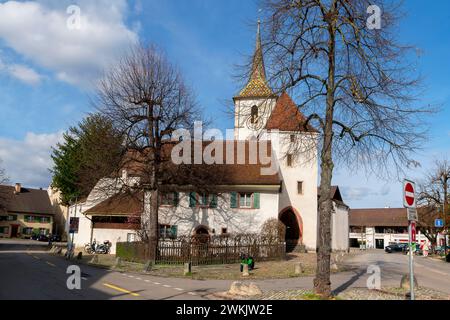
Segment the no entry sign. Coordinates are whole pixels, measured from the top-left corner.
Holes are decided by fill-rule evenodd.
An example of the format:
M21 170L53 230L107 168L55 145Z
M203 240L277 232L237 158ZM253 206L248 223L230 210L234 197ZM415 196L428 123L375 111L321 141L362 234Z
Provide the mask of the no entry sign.
M405 180L403 189L404 199L404 207L407 208L416 208L415 186L415 183L411 181L407 180Z

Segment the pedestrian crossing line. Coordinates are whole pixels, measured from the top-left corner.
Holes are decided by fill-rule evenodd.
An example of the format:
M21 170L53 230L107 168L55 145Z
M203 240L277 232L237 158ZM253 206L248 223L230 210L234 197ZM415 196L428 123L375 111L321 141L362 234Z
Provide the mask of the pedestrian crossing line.
M143 279L139 278L136 278L136 280L141 281Z
M155 285L160 285L162 283L154 282Z
M128 290L111 284L105 283L104 282L104 286L117 291L128 294L135 297L139 297L140 295L134 292Z
M46 264L52 267L56 267L56 265L50 262L46 261Z
M193 292L188 292L189 295L196 296L197 294Z
M183 289L179 288L173 288L178 291L183 291Z
M169 285L162 285L167 288L171 288L171 286Z
M35 256L32 257L37 260L41 260L39 257Z

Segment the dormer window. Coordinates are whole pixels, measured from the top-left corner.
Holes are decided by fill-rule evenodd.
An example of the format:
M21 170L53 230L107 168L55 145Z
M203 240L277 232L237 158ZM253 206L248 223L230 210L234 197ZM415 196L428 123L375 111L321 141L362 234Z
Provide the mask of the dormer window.
M259 114L259 110L258 106L254 105L251 110L251 122L252 124L256 124L258 121Z

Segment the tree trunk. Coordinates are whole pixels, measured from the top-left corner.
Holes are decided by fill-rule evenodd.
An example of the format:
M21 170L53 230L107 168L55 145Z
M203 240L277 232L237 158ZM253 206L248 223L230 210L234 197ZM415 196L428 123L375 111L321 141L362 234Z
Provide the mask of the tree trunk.
M149 234L148 238L149 244L149 255L148 259L155 264L157 257L157 252L159 236L159 231L158 214L159 208L158 197L159 195L158 190L152 190L151 193L150 205L149 228Z
M329 298L331 294L330 265L331 261L332 244L331 227L332 208L331 187L334 165L332 158L333 130L333 123L335 96L335 35L336 31L335 26L335 18L330 14L329 30L328 54L329 64L327 90L326 113L323 144L321 155L321 178L319 194L320 194L319 203L318 235L317 254L317 264L316 277L314 280L314 286L316 294L320 295L324 298Z

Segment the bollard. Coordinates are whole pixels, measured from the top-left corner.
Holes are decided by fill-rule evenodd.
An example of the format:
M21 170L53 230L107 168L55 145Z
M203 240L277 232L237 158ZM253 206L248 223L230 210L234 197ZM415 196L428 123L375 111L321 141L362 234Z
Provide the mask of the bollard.
M249 272L249 268L248 264L244 264L243 267L243 271L242 276L244 277L248 277L250 275Z
M82 252L79 252L77 256L77 260L82 260L83 254Z
M97 264L99 262L98 257L97 255L94 255L91 260L90 263L93 264Z
M295 266L295 275L299 275L304 273L303 267L301 263L296 263Z
M120 268L122 264L122 261L120 257L117 257L115 261L115 263L113 267L114 268Z
M153 262L149 260L149 262L148 260L144 266L144 270L142 271L147 272L148 272L152 270L153 266Z
M192 264L190 261L189 263L185 263L184 266L184 276L187 276L192 274Z

